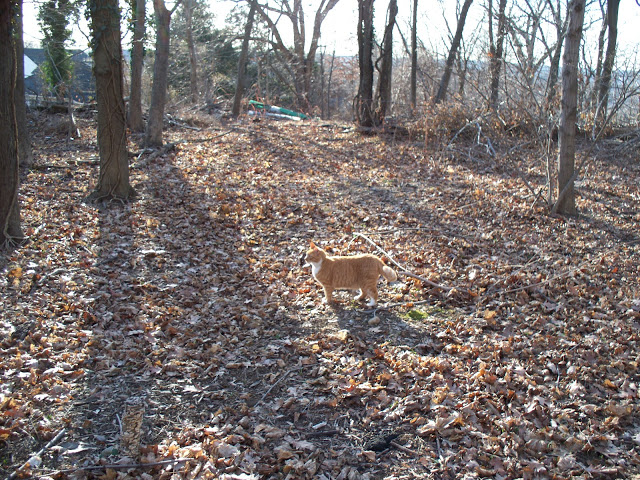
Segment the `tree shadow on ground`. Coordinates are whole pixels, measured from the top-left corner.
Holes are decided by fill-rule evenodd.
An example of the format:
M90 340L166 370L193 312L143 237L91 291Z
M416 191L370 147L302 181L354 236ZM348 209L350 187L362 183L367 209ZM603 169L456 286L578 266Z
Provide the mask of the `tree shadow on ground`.
M70 415L78 426L73 436L86 439L98 451L118 454L123 417L128 402L142 397L146 407L141 442L146 445L155 445L181 437L186 445L206 427L217 424L222 440L229 428L245 423L242 418L251 417L250 425L265 423L271 428L288 429L294 437L305 438L308 426L321 424L327 413L326 405L314 401L300 409L282 408L289 401L296 402L296 388L303 386L309 397L322 396L322 388L309 388L318 376L317 366L305 366L306 348L298 342L307 335L301 321L304 311L289 302L279 269L297 270L297 245L284 244L291 230L273 232L268 246L255 236L251 225L267 221L257 190L247 191L245 171L236 177L230 168L225 185L216 184L214 176L208 187L192 184L187 175L208 176L206 169L183 159L179 162L170 157L155 160L144 174L147 180L138 184L139 196L135 203L99 212L98 258L95 266L90 319L82 327L93 331L85 363L88 377L83 392L77 392L78 403ZM424 344L424 335L392 314L384 314L385 324L395 326L380 333L382 338L371 341L371 335L348 321L349 312L340 313L337 327L371 343L370 355L378 343ZM353 445L344 435L357 435L369 428L359 424L354 416L367 416L351 399L330 413L334 423L343 422L340 444ZM276 463L272 458L264 458L265 469ZM274 295L284 295L276 304ZM298 283L294 277L286 285ZM318 437L316 444L327 441ZM268 289L276 283L275 292Z
M84 354L84 380L76 383L75 400L66 413L70 427L67 433L66 458L73 466L96 457L96 453L115 460L124 454L119 449L127 403L141 398L146 407L140 440L143 445L152 445L175 438L185 431L190 435L198 428L220 422L221 416L232 423L239 421L248 402L269 386L264 376L272 369L279 351L269 352L266 346L277 333L264 333L278 327L281 315L261 294L252 266L256 258L237 222L216 198L194 189L171 158L159 158L146 171L137 173L139 195L135 203L99 208L95 263L91 268L91 282L83 287L87 313L77 328L91 332Z
M505 433L504 419L517 414L529 432L553 432L552 403L565 402L579 429L579 399L566 393L573 378L543 372L562 365L567 351L581 367L579 381L596 386L594 403L605 397L604 378L592 377L598 359L613 360L615 350L597 342L604 329L617 328L615 322L567 318L599 293L577 270L573 293L551 298L543 288L486 296L480 312L466 301L451 301L428 290L402 289L403 300L434 300L426 306L376 311L380 323L370 325L373 315L344 300L335 308L321 306L321 295L308 270L300 268L299 257L311 237L371 252L369 244L349 244L356 229L398 231L400 236L376 238L405 264L423 268L431 262L452 281L469 282L467 267L495 276L483 284L488 290L507 278L520 287L519 269L530 266L527 251L547 231L537 232L521 208L507 213L521 231L504 232L500 197L466 218L465 178L431 185L416 163L404 166L399 179L386 159L375 158L340 172L340 159L323 159L320 152L302 149L306 154L276 149L262 131L214 147L215 160L200 160L197 149L179 150L176 157L160 157L133 174L140 196L134 204L97 212L96 249L87 243L73 248L90 252L80 265L90 273L70 306L79 314L57 323L71 322L84 345L73 384L73 401L60 406L70 430L56 461L65 466L117 461L127 401L141 397L147 406L140 438L146 459L189 456L212 476L237 472L265 477L313 478L363 473L379 479L410 462L421 474L455 478L447 462L460 466L479 459L485 469L495 465L475 455L478 440ZM362 455L370 435L389 432L411 435L414 453L396 450L374 463ZM546 453L523 449L516 434L502 438L528 460L544 459ZM553 260L579 256L567 240L548 255ZM612 378L634 374L620 361ZM394 288L381 287L382 302L392 298ZM443 169L422 165L435 179ZM153 475L169 477L172 472L155 470ZM70 226L61 241L74 236ZM404 237L412 238L413 245L402 245ZM417 228L426 235L408 235ZM479 191L475 203L487 198ZM597 420L604 425L604 409ZM62 319L64 304L56 312ZM43 407L48 415L54 406Z
M194 415L206 421L228 401L226 387L236 381L231 371L211 361L213 356L233 346L227 342L253 320L243 317L248 310L233 299L242 293L237 288L243 283L255 283L247 269L247 262L237 251L243 242L238 226L227 218L217 218L208 208L213 202L200 193L195 192L168 158L162 158L149 167L147 174L163 180L139 185L139 198L133 204L100 211L99 255L95 271L95 300L90 308L92 319L86 324L93 332L86 368L93 372L90 389L83 401L87 406L84 413L99 411L100 421L90 414L91 423L104 432L104 423L112 425L111 443L118 438L117 418L129 398L143 396L147 403L147 417L153 419L145 439L148 443L169 437L182 428L185 418L194 416L193 410L206 398L206 408ZM236 359L232 351L228 353L229 362Z

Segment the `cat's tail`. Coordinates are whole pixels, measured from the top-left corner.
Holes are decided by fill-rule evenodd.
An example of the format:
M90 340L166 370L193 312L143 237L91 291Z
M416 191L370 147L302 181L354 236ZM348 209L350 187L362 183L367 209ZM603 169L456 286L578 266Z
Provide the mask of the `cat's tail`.
M397 276L396 272L391 268L390 267L385 265L382 269L382 274L387 281L390 282L396 281L398 277Z

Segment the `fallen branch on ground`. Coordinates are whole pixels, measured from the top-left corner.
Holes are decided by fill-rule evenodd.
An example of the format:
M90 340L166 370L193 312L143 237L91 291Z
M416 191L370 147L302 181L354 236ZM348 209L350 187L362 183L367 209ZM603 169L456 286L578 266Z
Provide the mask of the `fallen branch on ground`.
M380 252L388 258L390 262L394 264L399 270L397 274L402 275L419 280L435 288L441 289L445 291L450 291L455 288L435 283L426 278L416 274L412 273L407 270L401 265L396 261L395 261L391 255L366 236L360 233L354 233L354 236L362 238L372 245Z
M143 149L143 150L137 158L138 160L144 153L153 152L148 157L131 165L131 169L136 168L142 168L148 164L156 158L164 155L175 148L177 144L175 143L168 143L158 149L147 148Z
M131 463L98 465L79 467L71 469L59 470L49 473L65 474L83 471L88 471L105 470L109 469L113 470L122 469L129 469L148 468L152 467L176 464L185 463L189 461L195 461L195 458L178 458L174 459L145 463Z
M179 122L171 118L168 119L169 124L182 128L189 129L197 131L201 131L202 129L201 128L189 125L182 122Z
M60 441L67 430L63 428L63 429L58 432L58 434L36 453L30 456L28 460L23 464L8 477L7 480L12 480L18 478L18 474L19 475L28 468L35 459L41 457L45 451L52 447Z

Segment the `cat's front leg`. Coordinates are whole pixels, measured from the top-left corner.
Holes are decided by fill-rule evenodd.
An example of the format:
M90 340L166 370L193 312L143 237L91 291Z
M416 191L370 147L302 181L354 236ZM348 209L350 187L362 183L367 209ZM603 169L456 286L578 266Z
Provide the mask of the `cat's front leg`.
M324 291L325 295L324 302L328 304L332 303L333 301L332 295L333 291L333 289L329 287L325 286L323 286Z

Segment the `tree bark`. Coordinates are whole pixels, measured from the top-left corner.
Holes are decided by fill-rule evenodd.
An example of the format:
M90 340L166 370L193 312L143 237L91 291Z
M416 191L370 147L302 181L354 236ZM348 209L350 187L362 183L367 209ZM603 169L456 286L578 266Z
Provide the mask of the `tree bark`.
M558 179L558 198L553 208L554 212L571 215L576 214L574 182L575 178L574 171L575 160L578 78L578 67L580 48L585 10L585 0L571 0L569 14L569 27L563 59L562 78L562 107L559 132Z
M606 18L608 30L608 35L607 46L598 87L598 117L599 121L603 122L607 114L609 95L612 75L615 59L617 43L618 23L618 15L620 0L608 0L607 5L607 13Z
M602 22L598 37L598 50L595 71L593 72L594 76L594 84L595 86L592 91L591 100L597 111L598 102L599 86L601 82L600 78L602 74L602 69L605 47L605 42L608 25L607 16L607 8L606 4L607 0L599 0L600 8L602 16Z
M192 16L193 10L193 0L187 0L184 4L186 28L186 42L189 50L190 68L190 88L191 100L194 104L198 102L199 93L198 82L197 56L193 36Z
M339 0L321 0L320 4L315 15L311 40L308 52L305 60L304 95L307 107L310 111L310 106L309 99L311 91L311 84L317 51L321 34L321 27L327 15L335 6ZM303 29L304 33L304 23L302 23Z
M560 61L568 18L568 13L565 13L564 19L562 19L560 0L558 0L556 8L553 4L551 0L547 0L550 7L553 13L554 22L556 30L557 41L550 61L550 67L546 93L546 107L550 109L553 104L556 94L556 87L558 82Z
M416 109L417 95L417 16L418 0L414 0L413 7L412 25L411 34L411 59L410 82L410 105L412 109Z
M129 127L132 132L144 132L145 128L142 111L142 80L144 49L144 44L146 13L146 0L134 0L135 4L135 22L132 42L131 61L131 72L130 97L128 115L128 121Z
M325 58L325 52L324 50L320 52L319 70L320 84L320 105L321 115L320 115L322 119L326 119L325 98L325 67L324 62Z
M93 70L96 81L96 94L98 114L97 123L97 136L100 160L99 180L96 190L89 196L89 200L100 200L114 198L126 201L135 194L129 182L128 156L126 146L126 118L123 94L123 81L119 7L118 0L90 0L89 5L94 48L94 63Z
M493 14L491 0L489 0L489 17L490 57L490 90L489 107L493 110L497 110L499 99L499 85L501 68L504 54L504 40L506 28L506 6L507 0L500 0L498 15L498 25L497 40L493 34Z
M468 69L468 59L458 55L456 65L457 63L457 68L459 80L458 91L458 97L462 100L464 97L464 92L466 84L467 75Z
M388 108L390 107L391 101L392 69L393 60L392 39L392 34L395 23L398 10L397 5L397 0L390 0L388 10L388 22L386 26L381 47L381 61L379 73L378 87L375 102L375 116L374 120L376 125L382 125L386 116Z
M19 0L16 18L16 29L14 35L15 49L17 64L17 68L15 94L15 101L16 117L18 132L18 142L19 164L24 167L30 166L33 162L33 152L27 122L27 113L25 93L24 72L24 53L22 0Z
M327 83L327 87L326 100L327 104L326 107L326 111L327 119L331 119L331 92L333 72L334 68L335 56L335 49L332 54Z
M437 93L432 103L437 104L442 102L445 100L452 71L457 53L462 37L467 14L473 0L465 0L458 19L456 31L447 58L443 75L441 79Z
M244 32L242 45L238 63L236 87L232 109L232 115L234 118L238 117L240 113L241 103L246 87L246 71L248 59L249 47L249 43L255 15L256 7L256 0L252 0L248 14Z
M145 145L148 147L160 147L163 143L162 137L164 113L167 89L167 76L170 40L170 28L171 12L167 9L163 0L154 0L154 9L157 27L156 45L153 76L153 81L151 97L151 102L145 137Z
M0 131L0 249L11 247L24 238L21 227L18 198L19 176L18 147L18 134L14 101L16 80L16 72L17 66L13 38L14 14L18 7L18 2L14 0L0 0L0 117L5 125Z
M359 86L356 98L356 114L358 124L363 127L372 127L374 123L373 108L373 72L374 68L372 59L373 39L373 0L358 0L359 12L358 29L357 33L358 37L359 55L358 54L359 68Z

